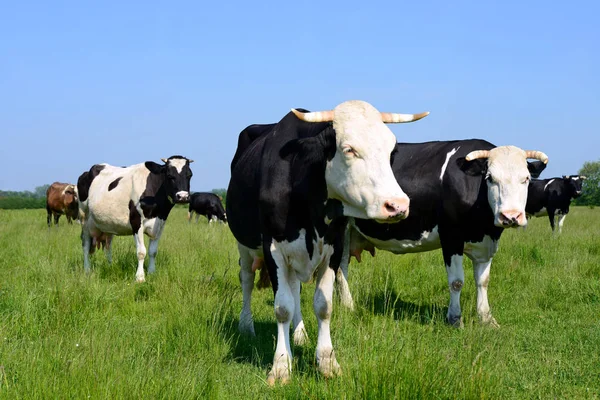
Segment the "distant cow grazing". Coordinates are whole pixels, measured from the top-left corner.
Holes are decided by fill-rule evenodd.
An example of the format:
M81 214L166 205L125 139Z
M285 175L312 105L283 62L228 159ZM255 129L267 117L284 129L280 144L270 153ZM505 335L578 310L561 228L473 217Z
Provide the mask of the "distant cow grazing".
M72 224L72 220L78 218L78 203L77 190L75 185L66 183L54 182L48 188L46 194L46 199L47 221L48 227L51 227L51 220L54 215L54 224L58 227L58 222L61 215L65 215L69 224Z
M91 249L104 244L109 263L111 260L111 240L113 236L133 235L136 243L138 263L136 278L138 282L145 282L144 265L146 250L144 243L144 233L150 237L149 250L150 259L147 273L154 273L158 243L167 218L175 203L186 203L189 199L189 190L192 173L189 164L193 161L181 156L173 156L163 160L164 166L150 161L128 167L117 167L106 164L98 164L82 174L78 181L79 198L85 217L82 227L82 243L84 258L84 267L87 273L90 269L89 254Z
M463 253L473 261L475 282L477 289L477 311L482 323L497 326L489 307L487 292L492 259L498 248L498 241L505 228L527 225L525 208L530 177L538 175L546 166L548 156L538 151L525 151L513 146L495 146L485 140L464 140L418 143L398 143L392 163L395 178L410 198L410 214L404 221L384 226L367 220L355 218L349 242L350 253L360 261L360 253L365 249L374 252L376 248L399 254L428 251L441 248L446 269L450 300L446 321L455 326L462 325L460 295L464 280ZM344 274L338 274L338 284L343 302L351 308L352 302ZM528 158L542 161L527 162ZM342 271L346 272L347 265L342 265Z
M573 175L540 180L534 179L530 182L526 209L527 217L537 217L548 216L549 218L552 231L555 232L555 217L558 216L558 233L561 234L564 220L569 211L571 200L581 196L583 182L586 178L585 176Z
M213 193L197 192L191 195L189 204L188 221L190 223L194 213L196 213L196 223L200 215L203 215L207 217L209 224L217 220L227 224L227 219L225 210L222 204L222 199L217 195Z
M333 111L315 112L294 109L277 124L250 126L241 132L236 153L231 166L232 172L226 199L228 223L237 241L240 255L240 280L243 292L243 306L239 323L239 330L254 334L254 327L250 304L256 270L266 264L275 296L274 309L278 327L277 343L272 368L268 376L268 384L289 382L292 363L289 330L293 321L295 344L301 344L307 339L300 311L300 282L307 282L315 275L314 311L318 320L318 335L316 353L317 368L327 377L341 372L333 348L330 332L333 284L343 251L343 242L348 216L374 219L381 223L396 222L408 216L409 200L394 178L390 164L396 140L393 134L383 123L390 122L412 122L427 115L381 113L369 104L361 101L349 101L338 105Z

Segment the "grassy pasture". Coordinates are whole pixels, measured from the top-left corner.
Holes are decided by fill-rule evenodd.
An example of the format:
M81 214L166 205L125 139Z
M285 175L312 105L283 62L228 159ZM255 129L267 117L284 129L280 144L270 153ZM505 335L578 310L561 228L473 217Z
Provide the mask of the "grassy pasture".
M115 238L112 265L108 265L101 251L92 256L92 274L84 275L78 225L68 226L61 220L59 229L47 229L45 210L0 210L0 398L312 398L316 399L453 398L600 398L600 210L576 207L567 218L561 237L552 237L547 219L533 219L526 231L505 231L493 264L489 292L490 304L501 329L484 328L477 323L476 298L470 261L465 261L466 282L461 296L465 329L450 328L444 322L449 296L440 252L398 256L379 251L374 259L365 253L362 264L351 262L349 283L357 306L353 313L334 304L332 339L344 374L337 379L325 380L316 371L314 360L317 327L312 308L313 285L305 285L302 294L305 324L312 341L307 346L294 348L294 366L292 384L270 388L264 383L272 361L276 335L272 290L254 291L255 339L236 333L241 303L235 242L226 225L186 224L186 210L177 207L170 217L159 248L156 273L144 284L134 283L136 259L132 237Z

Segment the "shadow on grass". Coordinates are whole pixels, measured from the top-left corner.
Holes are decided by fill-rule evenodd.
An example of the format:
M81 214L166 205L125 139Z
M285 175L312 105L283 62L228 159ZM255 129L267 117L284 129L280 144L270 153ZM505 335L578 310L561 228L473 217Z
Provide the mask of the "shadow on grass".
M366 297L366 309L371 311L377 315L390 315L396 320L405 320L414 321L421 324L428 325L434 323L438 323L445 324L448 307L435 304L419 304L403 300L395 291L387 292L382 291Z
M239 319L229 319L224 326L228 327L223 333L232 344L229 356L232 361L243 364L250 364L265 371L265 378L272 365L275 350L277 335L277 326L274 316L272 322L254 322L256 336L240 333L238 330ZM302 373L309 372L315 369L314 356L314 344L309 344L302 346L297 346L293 344L293 335L290 331L290 339L292 347L293 365L294 373Z

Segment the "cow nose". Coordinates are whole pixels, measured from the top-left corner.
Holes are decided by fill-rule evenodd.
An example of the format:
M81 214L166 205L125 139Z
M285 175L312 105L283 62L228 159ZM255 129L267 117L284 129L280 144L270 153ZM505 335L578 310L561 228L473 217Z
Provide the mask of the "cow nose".
M402 219L408 217L409 209L409 200L407 199L397 198L399 199L391 199L384 202L383 209L383 214L387 216L387 218Z
M176 200L179 202L184 202L189 200L189 193L186 191L181 191L176 193Z
M514 226L519 224L519 221L523 219L523 212L514 210L511 210L502 212L499 219L503 226Z

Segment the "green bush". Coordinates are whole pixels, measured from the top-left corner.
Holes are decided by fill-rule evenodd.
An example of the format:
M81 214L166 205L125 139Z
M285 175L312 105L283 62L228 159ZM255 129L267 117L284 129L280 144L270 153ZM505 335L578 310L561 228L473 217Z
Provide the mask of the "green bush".
M18 197L4 197L0 198L0 209L38 209L46 207L46 202L45 198Z

